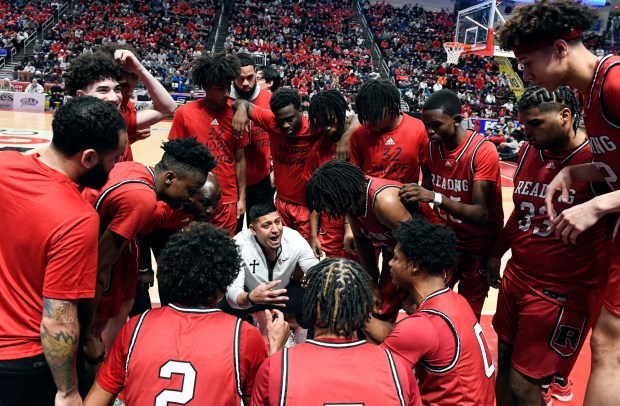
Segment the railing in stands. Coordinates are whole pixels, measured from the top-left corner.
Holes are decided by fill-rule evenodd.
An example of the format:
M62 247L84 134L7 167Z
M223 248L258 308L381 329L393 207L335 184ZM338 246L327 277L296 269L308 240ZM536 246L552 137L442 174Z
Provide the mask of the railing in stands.
M26 50L30 43L32 43L37 37L37 33L35 30L24 42L24 46L23 50L25 56L26 53Z
M358 0L352 0L352 6L355 11L357 18L362 22L363 28L363 35L367 45L371 50L372 55L373 59L379 61L377 68L381 76L387 78L394 83L395 82L393 77L391 77L390 72L387 65L382 56L381 52L374 39L374 35L368 25Z
M53 15L50 15L42 25L41 28L41 37L43 37L43 32L45 32L49 26L53 24L54 23L54 19Z
M0 68L4 67L6 62L6 58L5 57L1 57L0 60Z
M11 61L12 61L15 54L17 54L18 51L16 47L12 47L10 50L10 57Z
M215 49L218 41L221 25L224 13L225 12L224 5L225 2L222 2L221 10L220 11L220 15L217 28L215 35L214 44L213 44L211 52L215 54Z

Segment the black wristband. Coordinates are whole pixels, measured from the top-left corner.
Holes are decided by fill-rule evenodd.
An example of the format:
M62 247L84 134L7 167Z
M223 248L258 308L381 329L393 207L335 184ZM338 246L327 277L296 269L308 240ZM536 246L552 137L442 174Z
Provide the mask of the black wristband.
M250 297L250 293L253 291L251 291L247 293L247 300L250 305L255 306L258 304L254 302L253 302Z

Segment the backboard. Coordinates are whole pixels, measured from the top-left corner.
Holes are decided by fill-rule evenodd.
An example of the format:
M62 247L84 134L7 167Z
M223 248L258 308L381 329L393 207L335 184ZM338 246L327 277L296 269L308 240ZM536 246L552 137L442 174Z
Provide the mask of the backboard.
M486 56L503 56L514 57L513 52L502 50L498 47L494 46L494 32L505 20L497 7L499 2L495 0L488 0L481 3L462 10L458 12L455 35L455 41L465 44L470 45L471 49L466 52Z

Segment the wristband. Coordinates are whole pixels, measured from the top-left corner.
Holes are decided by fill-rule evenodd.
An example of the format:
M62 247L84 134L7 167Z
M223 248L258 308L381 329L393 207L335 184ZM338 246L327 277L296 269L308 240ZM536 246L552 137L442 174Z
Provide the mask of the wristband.
M144 268L146 269L141 269L140 268L139 273L144 274L152 272L154 273L154 270L150 268Z
M250 297L250 293L253 291L251 291L247 293L247 300L250 305L255 306L258 304L254 302L253 302Z
M438 207L439 206L442 204L443 195L441 193L435 192L434 194L433 201L434 205Z

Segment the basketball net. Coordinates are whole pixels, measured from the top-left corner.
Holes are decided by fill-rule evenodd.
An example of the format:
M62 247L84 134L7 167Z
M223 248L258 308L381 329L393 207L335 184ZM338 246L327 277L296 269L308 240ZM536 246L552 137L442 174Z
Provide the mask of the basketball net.
M457 42L445 42L443 45L447 55L447 63L453 65L458 63L459 58L462 53L470 50L472 45L469 45Z

